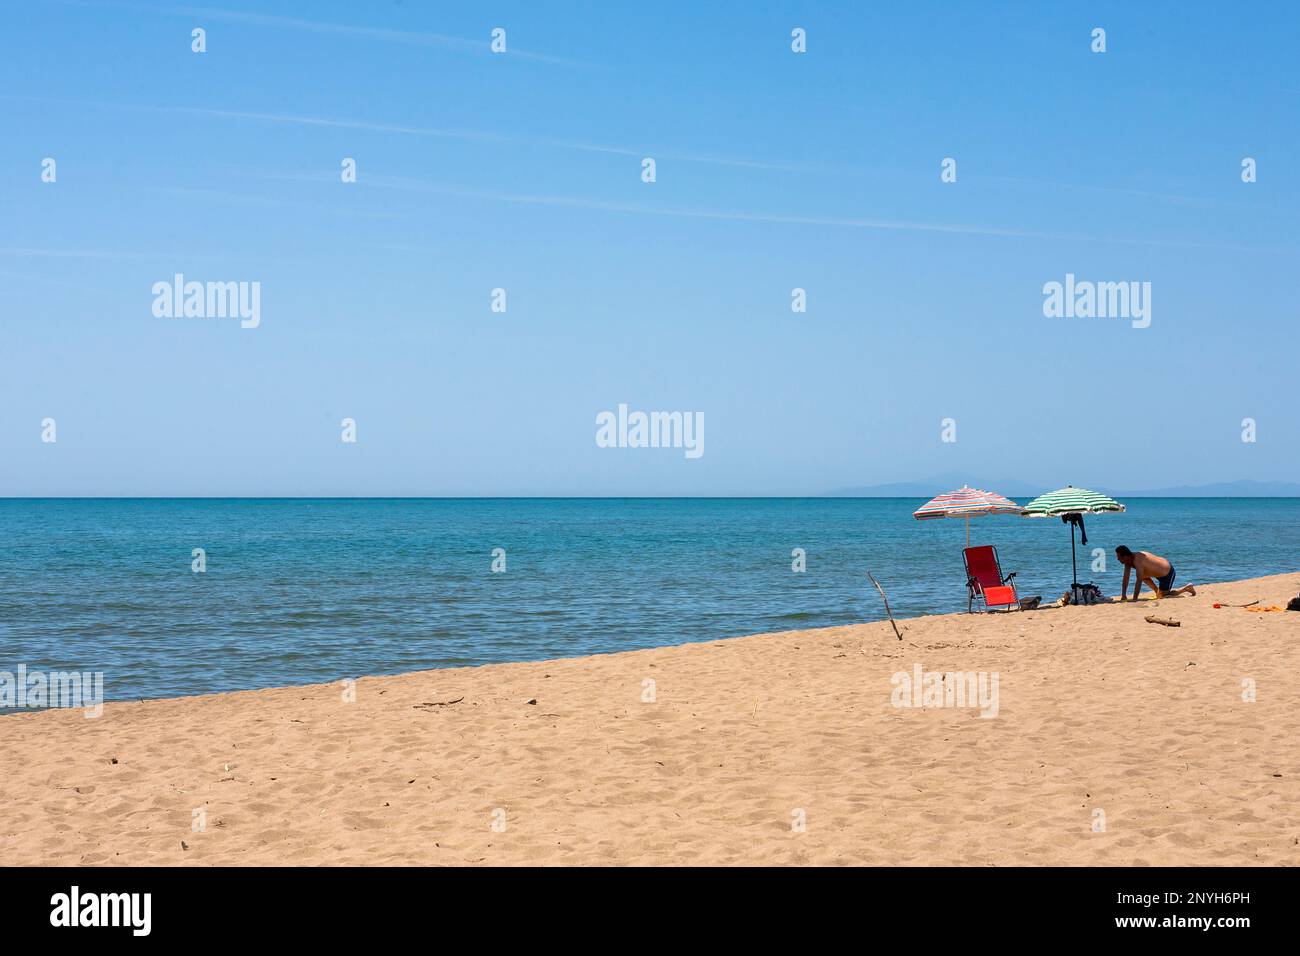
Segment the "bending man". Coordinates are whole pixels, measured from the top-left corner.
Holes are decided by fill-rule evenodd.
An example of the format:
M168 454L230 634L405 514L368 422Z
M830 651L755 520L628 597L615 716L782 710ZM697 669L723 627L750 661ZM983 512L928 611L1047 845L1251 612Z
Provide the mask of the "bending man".
M1147 584L1157 598L1177 596L1185 593L1194 596L1196 592L1194 586L1189 584L1177 589L1172 588L1176 573L1172 563L1163 557L1146 551L1133 552L1128 547L1121 545L1115 549L1116 557L1125 567L1120 598L1121 602L1127 599L1127 590L1131 571L1137 573L1132 600L1137 601L1143 583Z

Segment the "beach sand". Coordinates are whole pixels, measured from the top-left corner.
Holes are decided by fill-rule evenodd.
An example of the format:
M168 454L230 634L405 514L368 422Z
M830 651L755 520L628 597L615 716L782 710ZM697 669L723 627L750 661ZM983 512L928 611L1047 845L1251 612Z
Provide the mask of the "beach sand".
M352 704L335 684L106 705L98 720L70 710L0 716L0 864L547 864L1204 865L1300 864L1300 614L1212 608L1212 602L1283 604L1300 590L1300 573L1202 587L1197 597L997 615L946 615L907 620L901 643L886 622L757 636L618 654L359 679ZM924 670L998 673L997 717L981 718L977 708L894 707L892 674ZM1179 629L1143 622L1149 613L1182 621ZM1257 700L1242 700L1247 681L1253 681ZM203 833L191 828L201 809Z

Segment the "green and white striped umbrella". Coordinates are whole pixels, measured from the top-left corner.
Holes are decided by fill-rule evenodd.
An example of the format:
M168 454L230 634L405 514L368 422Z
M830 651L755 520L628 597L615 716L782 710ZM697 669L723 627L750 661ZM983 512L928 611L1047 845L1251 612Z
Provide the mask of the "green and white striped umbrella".
M1021 512L1024 517L1048 517L1069 514L1096 514L1112 512L1122 512L1126 510L1124 505L1105 495L1085 489L1068 486L1040 496L1029 502Z
M1029 502L1021 513L1026 517L1045 517L1060 516L1063 522L1071 524L1071 546L1073 579L1072 588L1077 603L1079 585L1077 571L1074 526L1079 526L1083 546L1087 545L1086 531L1083 526L1083 515L1122 512L1126 510L1124 505L1107 496L1088 490L1069 486L1040 496Z

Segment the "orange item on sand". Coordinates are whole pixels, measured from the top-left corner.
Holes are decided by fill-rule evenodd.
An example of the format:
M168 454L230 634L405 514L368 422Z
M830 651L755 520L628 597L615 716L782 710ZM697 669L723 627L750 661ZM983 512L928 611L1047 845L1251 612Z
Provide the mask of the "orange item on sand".
M1287 610L1280 606L1273 605L1275 606L1261 607L1251 607L1245 609L1247 610L1257 612L1279 612Z

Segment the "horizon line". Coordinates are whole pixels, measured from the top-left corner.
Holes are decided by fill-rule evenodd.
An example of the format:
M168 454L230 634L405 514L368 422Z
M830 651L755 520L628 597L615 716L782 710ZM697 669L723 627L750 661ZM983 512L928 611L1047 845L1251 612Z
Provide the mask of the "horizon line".
M785 500L794 501L817 500L909 500L924 499L926 494L854 495L828 493L807 495L720 494L716 495L531 495L527 494L505 495L171 495L0 495L0 502L23 501L386 501L477 501L510 500L595 501L604 500ZM1119 492L1127 497L1162 499L1281 500L1300 499L1300 493L1286 495L1164 494L1137 492Z

